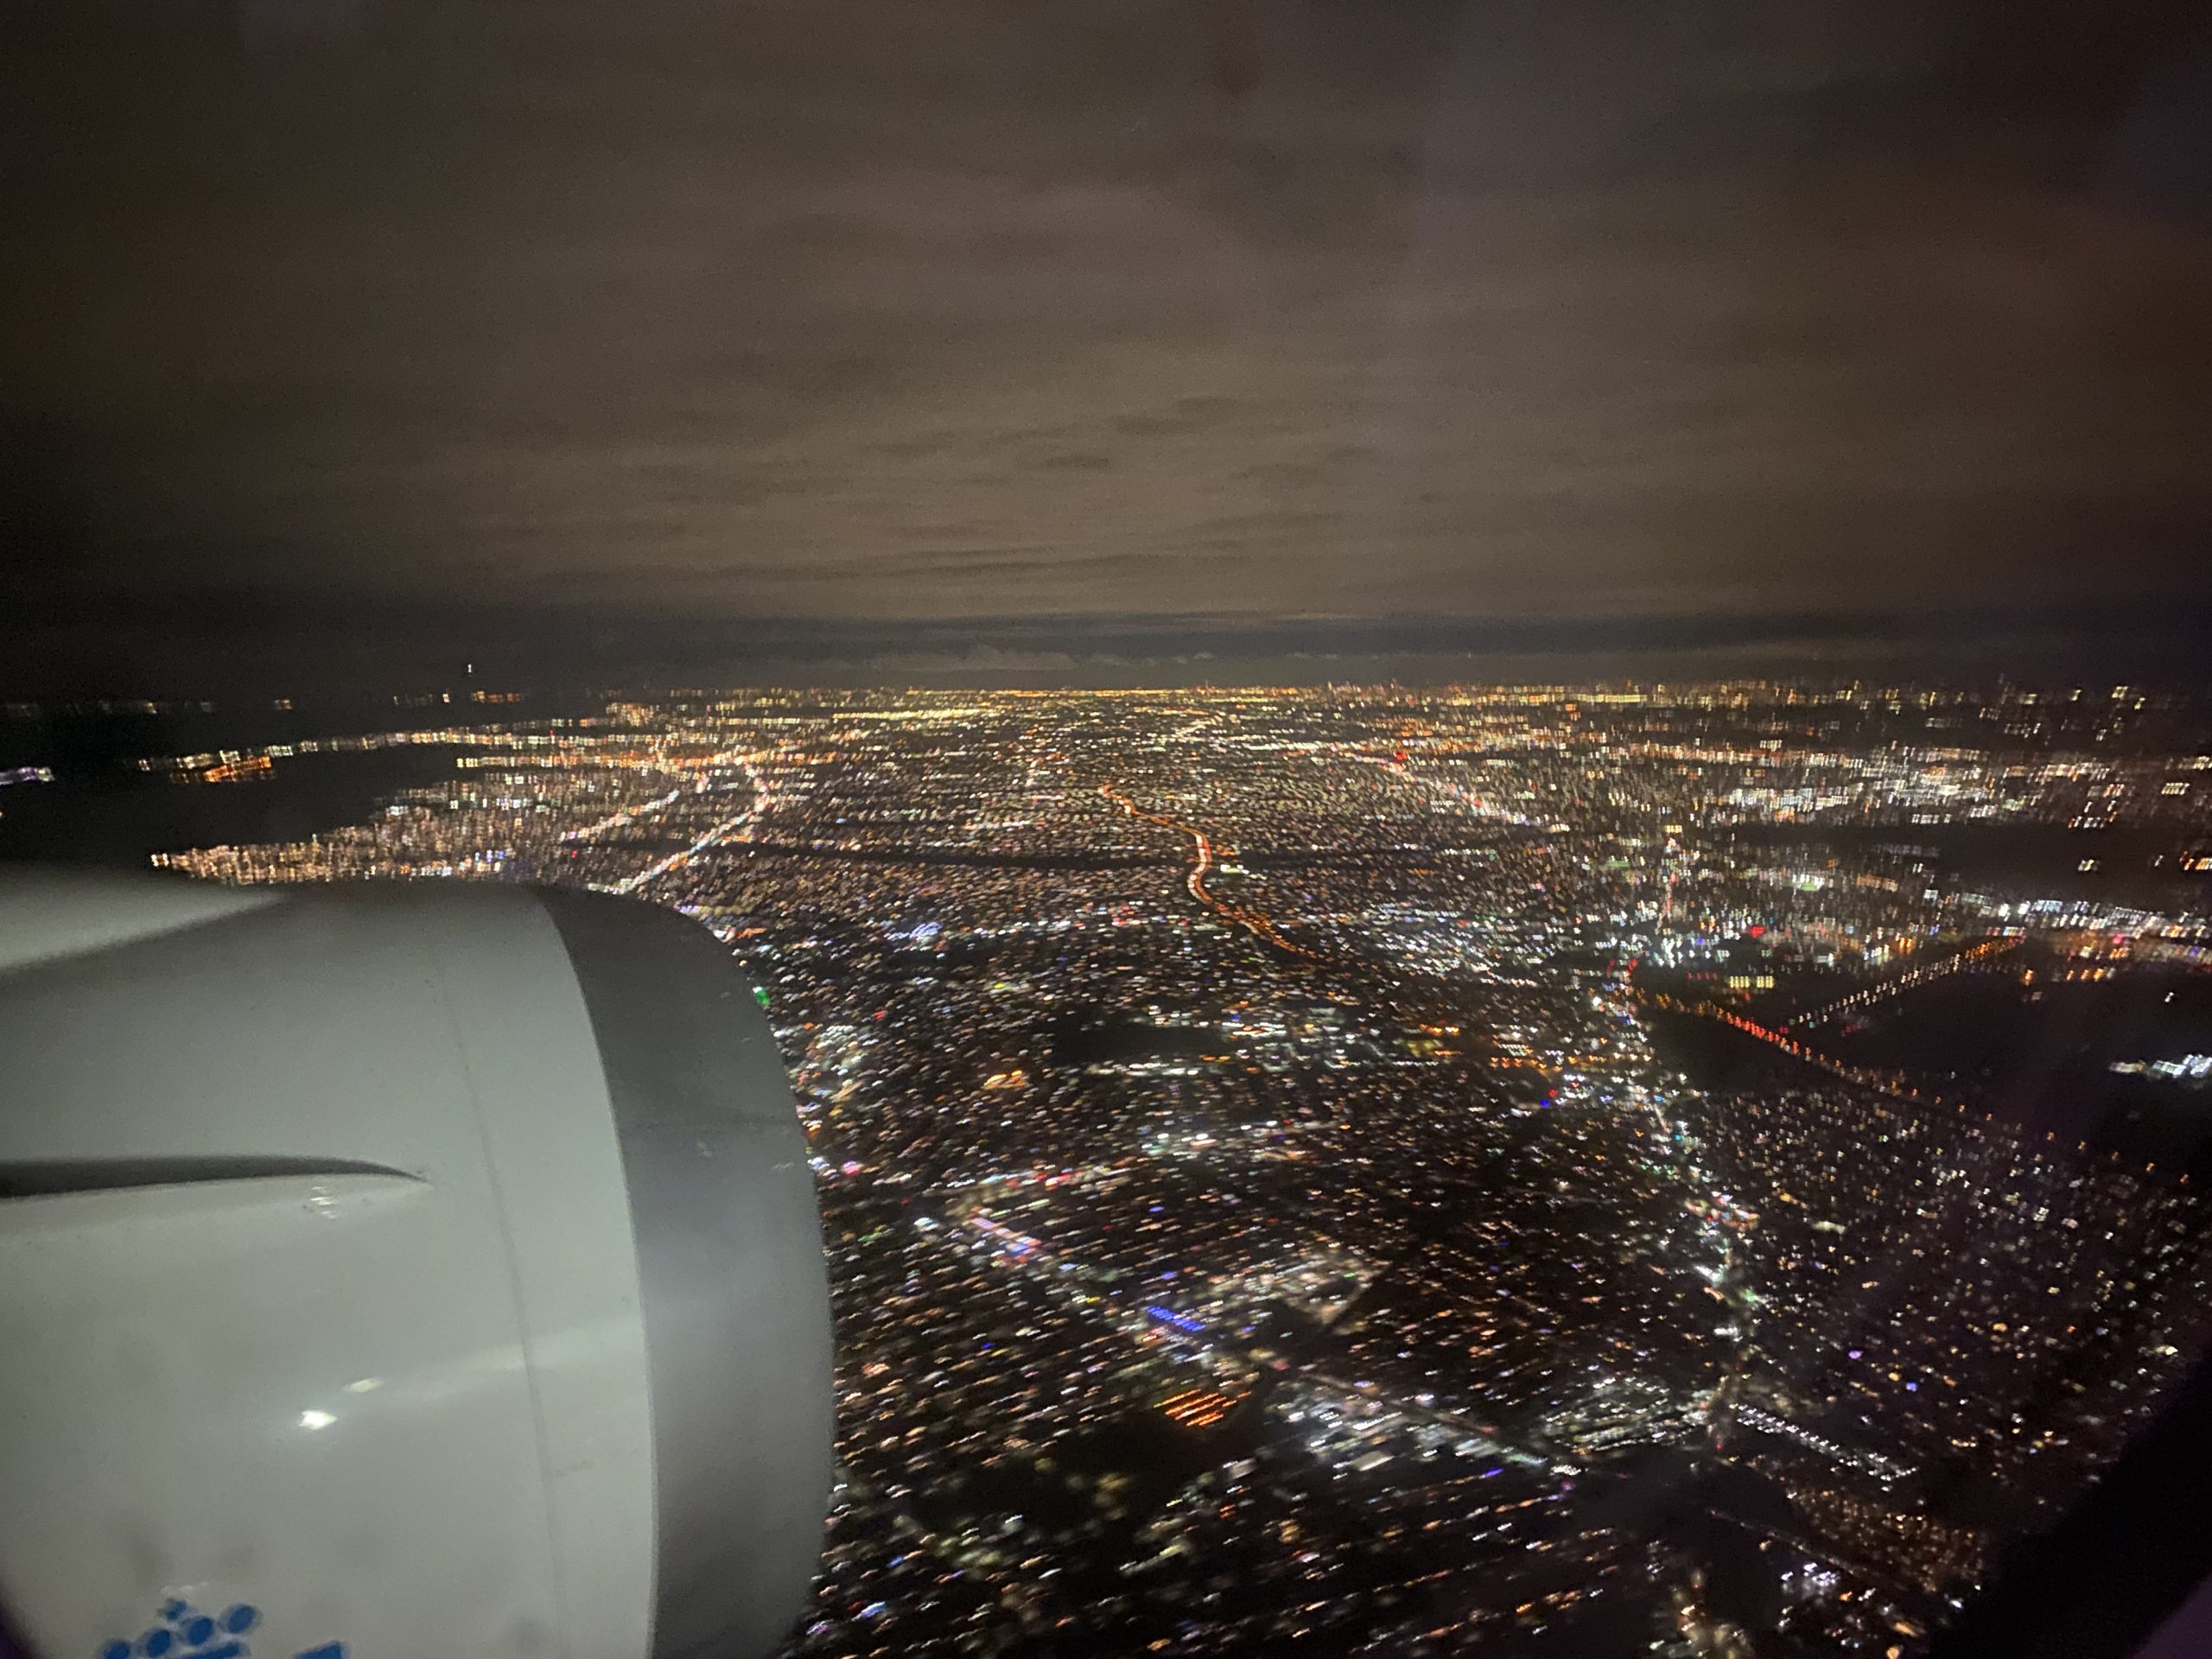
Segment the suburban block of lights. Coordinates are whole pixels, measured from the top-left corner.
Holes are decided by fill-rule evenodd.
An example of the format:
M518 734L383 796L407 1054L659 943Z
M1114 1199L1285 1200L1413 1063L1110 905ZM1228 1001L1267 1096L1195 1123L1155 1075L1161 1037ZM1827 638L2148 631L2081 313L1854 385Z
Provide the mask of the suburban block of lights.
M710 926L752 971L783 1046L817 1172L839 1317L841 1472L822 1580L791 1655L1607 1653L1910 1656L2112 1460L2204 1349L2212 1312L2195 1125L2212 1113L2209 711L2121 688L1988 693L1738 683L1676 688L1219 690L1146 693L715 692L613 702L592 717L359 735L321 747L427 747L451 758L450 777L392 798L371 821L290 844L200 848L157 861L232 883L442 876L581 885L674 906ZM279 787L299 745L147 760L178 779Z

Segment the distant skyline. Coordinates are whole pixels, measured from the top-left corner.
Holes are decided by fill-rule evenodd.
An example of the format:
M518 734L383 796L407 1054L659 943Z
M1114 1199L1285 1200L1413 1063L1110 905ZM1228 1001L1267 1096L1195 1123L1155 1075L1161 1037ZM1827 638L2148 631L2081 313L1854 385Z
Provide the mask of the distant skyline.
M226 608L211 618L188 608L126 607L119 632L136 645L116 650L111 620L82 631L79 654L37 675L0 665L0 697L320 696L461 686L568 692L616 685L925 686L1124 688L1249 684L1538 683L1770 677L1824 683L1861 677L1955 684L2138 682L2202 692L2209 681L2201 642L2212 635L2212 606L2198 601L2164 608L2014 607L1937 612L1666 616L1494 622L1452 618L1087 617L872 623L858 620L691 621L618 611L518 613L496 608L436 613Z
M153 2L0 29L1 162L13 245L0 266L0 593L14 621L0 682L25 691L412 677L469 655L529 679L657 670L766 680L1432 677L1911 664L1929 672L2189 673L2205 631L2200 571L2212 543L2212 51L2184 5L1711 0L1655 9L1518 1L1071 3L1019 11L967 0L608 7Z

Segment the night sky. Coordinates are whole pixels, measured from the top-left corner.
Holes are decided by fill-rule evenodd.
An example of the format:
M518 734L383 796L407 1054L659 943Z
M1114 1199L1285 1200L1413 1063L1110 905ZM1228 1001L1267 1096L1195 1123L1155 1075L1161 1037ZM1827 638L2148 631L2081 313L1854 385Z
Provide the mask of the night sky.
M0 690L447 671L467 656L509 676L656 669L747 678L1180 679L1902 663L1936 671L2094 658L2185 667L2201 641L2212 524L2212 41L2193 5L2046 0L727 0L677 3L99 0L0 26L0 184L10 226L0 256L0 597L11 618Z

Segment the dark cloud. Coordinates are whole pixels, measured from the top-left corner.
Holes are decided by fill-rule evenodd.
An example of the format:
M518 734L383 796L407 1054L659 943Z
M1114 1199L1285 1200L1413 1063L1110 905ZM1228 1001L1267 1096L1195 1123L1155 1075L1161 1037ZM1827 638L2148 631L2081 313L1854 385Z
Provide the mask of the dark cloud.
M1116 416L1112 423L1116 431L1134 437L1147 437L1187 434L1222 424L1241 411L1236 400L1228 397L1187 397L1162 410Z
M671 632L671 652L804 622L823 660L889 662L888 633L998 624L916 651L1163 663L1236 649L1274 663L1414 650L1402 630L1359 636L1357 618L1435 615L1499 650L1553 649L1648 618L1682 652L1700 615L1733 652L1758 615L1796 652L1818 635L1796 622L1938 613L2020 645L2061 615L2152 614L2181 588L2212 524L2212 225L2206 220L2208 46L2187 7L2143 0L1696 0L1653 8L1560 0L1080 0L1012 10L979 0L483 4L467 0L147 0L0 24L0 164L11 232L0 262L0 531L20 613L52 619L17 662L51 664L105 627L115 651L166 653L250 612L265 633L359 612L366 639L435 651L553 603L588 658L593 613ZM1084 647L1116 614L1235 620L1170 649ZM2024 632L2003 606L2052 607Z

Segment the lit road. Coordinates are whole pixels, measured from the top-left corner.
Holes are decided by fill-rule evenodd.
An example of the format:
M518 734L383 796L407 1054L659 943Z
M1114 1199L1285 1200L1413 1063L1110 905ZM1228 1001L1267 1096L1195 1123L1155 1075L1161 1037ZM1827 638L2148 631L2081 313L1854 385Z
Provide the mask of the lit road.
M687 863L690 859L710 847L741 837L748 826L767 808L772 790L755 764L753 755L733 753L715 756L708 766L734 764L746 772L751 791L747 805L741 811L715 823L692 842L603 890L620 894L632 894L661 876ZM705 792L714 786L703 780L694 792Z
M564 832L560 838L563 844L588 843L609 830L627 826L666 807L688 792L679 787L638 806L617 811L586 825Z
M1184 883L1193 899L1224 919L1286 952L1314 961L1326 960L1322 954L1287 939L1263 912L1228 903L1210 891L1205 879L1217 862L1211 841L1202 829L1167 816L1144 810L1111 783L1100 785L1100 794L1118 803L1129 816L1188 836L1193 845L1193 861Z

